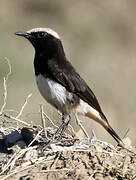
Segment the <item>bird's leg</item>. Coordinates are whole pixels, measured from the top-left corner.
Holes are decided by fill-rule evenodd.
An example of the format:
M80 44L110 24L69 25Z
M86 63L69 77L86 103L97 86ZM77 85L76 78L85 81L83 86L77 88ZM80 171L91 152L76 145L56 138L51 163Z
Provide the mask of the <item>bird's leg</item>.
M74 113L76 120L77 125L79 126L87 138L90 138L88 134L82 124L80 119L78 117L77 113Z
M68 115L62 114L62 123L60 127L58 129L55 134L55 139L60 139L63 133L68 125L70 121L70 116Z

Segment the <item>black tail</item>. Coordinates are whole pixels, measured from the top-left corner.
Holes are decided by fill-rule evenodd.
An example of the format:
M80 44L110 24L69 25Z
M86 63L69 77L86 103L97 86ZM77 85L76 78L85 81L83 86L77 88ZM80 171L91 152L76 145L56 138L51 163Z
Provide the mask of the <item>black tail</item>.
M124 144L122 140L112 128L109 124L107 119L105 115L104 116L103 112L100 114L103 120L104 119L106 121L107 125L105 127L102 123L103 126L109 133L116 141L122 148Z
M107 130L111 136L115 139L120 146L123 146L123 143L121 139L117 134L111 127L110 124L107 129Z

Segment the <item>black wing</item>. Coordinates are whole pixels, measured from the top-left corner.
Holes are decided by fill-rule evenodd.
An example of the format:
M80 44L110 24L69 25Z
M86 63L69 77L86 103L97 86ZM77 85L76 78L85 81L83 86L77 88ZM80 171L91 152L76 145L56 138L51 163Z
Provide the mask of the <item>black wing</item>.
M61 62L56 62L55 59L50 59L48 65L48 69L50 73L56 81L63 85L68 91L74 93L84 101L88 103L89 105L95 109L106 119L105 115L103 113L96 97L92 91L86 83L81 77L75 70L69 61L63 61L60 63Z

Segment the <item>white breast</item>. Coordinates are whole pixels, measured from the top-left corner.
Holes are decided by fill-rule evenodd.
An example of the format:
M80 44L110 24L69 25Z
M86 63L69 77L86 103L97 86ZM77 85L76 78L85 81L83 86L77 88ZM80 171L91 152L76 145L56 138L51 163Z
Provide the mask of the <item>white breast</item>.
M64 105L66 105L66 91L65 87L64 87L58 83L48 78L46 78L42 75L40 73L37 77L36 75L36 80L38 88L41 94L47 102L51 104L55 107L62 112L65 111Z

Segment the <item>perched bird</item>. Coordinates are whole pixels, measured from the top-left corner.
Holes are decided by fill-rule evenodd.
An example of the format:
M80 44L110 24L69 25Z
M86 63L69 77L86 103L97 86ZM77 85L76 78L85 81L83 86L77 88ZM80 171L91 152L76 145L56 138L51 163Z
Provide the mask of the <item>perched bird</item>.
M67 59L65 54L61 40L59 36L56 32L51 29L47 28L37 28L24 32L16 32L15 35L22 36L29 40L33 46L35 50L34 65L36 80L38 88L41 94L45 100L57 109L62 113L62 124L57 132L63 133L70 120L70 114L73 112L83 115L90 118L94 120L103 126L108 132L118 143L118 144L122 144L122 140L112 128L109 124L108 121L101 108L96 97L85 81L83 79L76 71L75 69Z

